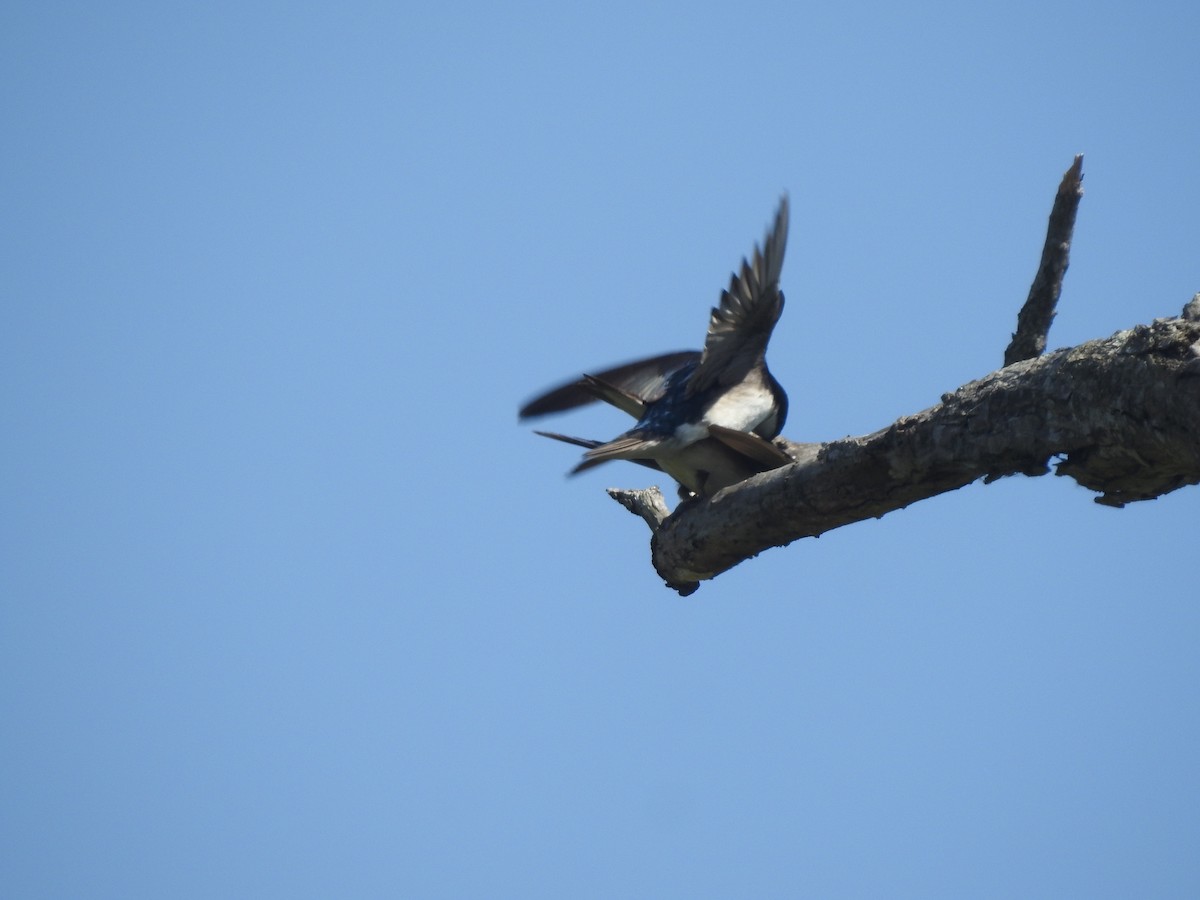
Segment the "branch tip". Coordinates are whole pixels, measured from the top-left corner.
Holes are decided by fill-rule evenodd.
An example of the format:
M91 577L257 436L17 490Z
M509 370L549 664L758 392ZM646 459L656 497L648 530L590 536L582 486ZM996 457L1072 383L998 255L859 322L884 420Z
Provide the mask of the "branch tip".
M645 489L630 489L610 488L606 489L607 494L630 512L642 518L654 533L671 513L660 490L657 486Z
M1045 241L1039 266L1026 301L1019 313L1017 328L1004 354L1004 366L1041 355L1045 350L1049 328L1054 318L1064 276L1069 264L1069 254L1077 210L1082 194L1082 154L1077 154L1060 182L1050 214Z

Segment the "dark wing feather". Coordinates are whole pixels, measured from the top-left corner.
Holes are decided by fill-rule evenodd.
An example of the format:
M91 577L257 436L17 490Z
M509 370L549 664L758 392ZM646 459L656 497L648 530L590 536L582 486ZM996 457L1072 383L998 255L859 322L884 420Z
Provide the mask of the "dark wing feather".
M534 433L554 440L570 444L588 449L591 449L601 445L601 441L570 436L559 433L535 430Z
M648 404L642 397L632 392L624 390L597 377L584 374L583 380L588 388L599 399L617 408L638 420L644 415Z
M722 292L719 305L712 310L708 332L700 364L688 384L688 394L693 395L718 383L729 384L738 382L764 354L773 329L782 311L784 300L778 286L787 239L789 212L786 194L781 200L773 225L764 240L763 249L755 248L752 262L742 261L741 273L732 275L729 288Z
M588 449L593 449L602 445L601 441L570 436L557 433L535 430L534 434ZM653 459L636 459L631 461L657 471L661 471L660 467ZM599 460L592 463L582 463L570 474L574 474L584 468L589 468L594 465L598 465L605 460Z
M667 379L677 370L701 357L699 350L678 351L631 362L595 373L593 377L626 393L640 398L648 403L660 398ZM582 377L559 386L528 401L519 411L520 419L529 418L568 410L596 401L599 397Z
M712 438L764 467L764 471L776 468L794 461L774 444L753 433L743 432L717 425L709 425L709 432Z
M611 460L648 458L651 452L660 446L661 442L657 440L648 440L633 434L626 434L587 450L584 455L583 461L572 470L573 474Z

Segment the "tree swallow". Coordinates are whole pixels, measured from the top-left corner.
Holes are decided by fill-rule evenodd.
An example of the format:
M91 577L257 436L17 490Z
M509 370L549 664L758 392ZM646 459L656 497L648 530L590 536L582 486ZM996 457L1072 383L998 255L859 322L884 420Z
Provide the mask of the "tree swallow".
M629 363L577 379L538 396L520 409L521 419L561 411L600 399L637 418L636 426L605 443L544 432L539 434L588 448L573 474L611 460L626 459L666 471L692 493L703 496L791 460L770 442L781 432L787 413L787 395L767 368L764 353L785 301L778 285L788 231L788 203L785 195L761 249L755 247L752 262L742 261L740 274L735 273L711 314L704 351L679 351Z

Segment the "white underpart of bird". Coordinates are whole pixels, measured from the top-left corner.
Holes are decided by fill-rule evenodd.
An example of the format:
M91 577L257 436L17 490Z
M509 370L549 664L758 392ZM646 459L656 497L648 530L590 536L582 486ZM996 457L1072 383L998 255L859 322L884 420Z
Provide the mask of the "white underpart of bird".
M675 429L674 437L682 446L708 437L710 425L718 425L738 431L752 432L774 412L775 404L768 388L762 378L744 380L718 396L705 412L699 422L682 424Z

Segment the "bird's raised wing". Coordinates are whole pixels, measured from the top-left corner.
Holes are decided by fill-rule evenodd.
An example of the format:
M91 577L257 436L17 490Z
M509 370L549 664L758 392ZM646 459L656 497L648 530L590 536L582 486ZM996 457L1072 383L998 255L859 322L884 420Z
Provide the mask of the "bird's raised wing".
M699 365L689 381L687 392L693 395L716 384L732 384L741 380L754 364L763 357L773 329L782 311L784 300L778 286L787 239L789 214L787 195L781 199L773 225L764 240L762 249L755 247L751 263L743 259L740 274L733 274L728 289L722 292L719 305L712 309L706 342Z

